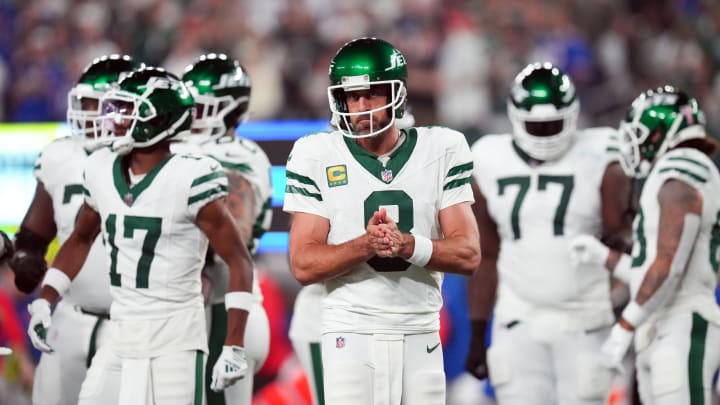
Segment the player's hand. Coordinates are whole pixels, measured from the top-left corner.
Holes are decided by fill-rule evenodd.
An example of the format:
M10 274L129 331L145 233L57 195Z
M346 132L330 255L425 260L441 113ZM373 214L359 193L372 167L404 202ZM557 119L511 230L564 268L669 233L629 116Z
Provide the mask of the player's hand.
M14 282L16 287L22 292L28 294L32 293L42 281L47 269L47 264L44 257L35 253L22 250L17 250L10 260L9 264L14 273Z
M570 261L573 266L577 266L583 264L589 264L605 266L609 253L610 249L596 238L590 235L577 235L569 242L570 252Z
M487 325L487 321L472 321L471 326L472 331L469 349L465 362L465 369L476 378L481 380L488 377L488 368L486 360L487 348L485 344L485 334Z
M13 243L11 242L6 233L0 231L0 264L5 262L7 260L13 255L14 251Z
M621 373L625 372L622 363L626 353L633 341L634 332L630 330L623 328L620 324L616 323L612 328L610 334L601 347L601 361L604 366Z
M53 349L49 345L46 340L48 331L51 325L51 314L50 303L44 299L40 298L35 300L27 306L31 317L28 328L28 334L34 347L39 350L46 353L52 353Z
M379 211L375 211L373 215L369 221L366 229L366 233L370 247L378 257L391 257L392 253L392 243L386 231L381 226L388 220L385 209L380 209Z
M210 387L214 392L219 392L232 385L236 382L244 377L248 369L245 351L244 347L234 346L223 346L221 353L213 368L212 379Z

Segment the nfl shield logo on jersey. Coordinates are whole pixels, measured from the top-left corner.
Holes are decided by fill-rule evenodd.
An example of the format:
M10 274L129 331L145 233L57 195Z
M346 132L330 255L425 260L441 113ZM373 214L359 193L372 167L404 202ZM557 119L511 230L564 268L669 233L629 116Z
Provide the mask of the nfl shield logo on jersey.
M127 204L125 205L131 206L133 203L133 195L130 193L126 193L124 196L124 202Z
M393 174L391 170L387 169L385 169L381 171L381 179L386 183L387 183L391 182L393 178Z
M345 338L340 336L338 337L336 337L336 348L341 348L345 347Z

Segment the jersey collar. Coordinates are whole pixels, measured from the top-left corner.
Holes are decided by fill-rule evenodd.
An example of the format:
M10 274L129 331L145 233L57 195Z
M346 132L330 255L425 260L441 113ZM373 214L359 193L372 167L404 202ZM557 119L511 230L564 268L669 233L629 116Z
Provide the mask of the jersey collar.
M127 206L131 206L138 197L150 184L162 168L174 155L172 154L163 160L152 169L147 174L139 183L134 186L130 187L123 173L124 169L122 164L123 156L117 156L113 164L113 179L115 187L118 192L120 197Z
M378 160L376 156L359 146L354 140L347 137L342 137L351 154L361 166L365 168L371 175L386 183L390 183L400 171L409 159L417 143L417 131L414 127L404 130L406 138L402 145L390 155L390 158L385 166Z

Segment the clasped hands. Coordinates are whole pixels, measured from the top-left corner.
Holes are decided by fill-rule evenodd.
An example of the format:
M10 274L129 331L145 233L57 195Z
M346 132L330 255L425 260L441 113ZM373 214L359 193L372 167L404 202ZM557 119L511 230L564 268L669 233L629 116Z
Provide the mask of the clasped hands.
M407 239L399 229L396 222L392 218L388 216L385 209L381 208L379 211L375 211L372 217L368 222L366 230L366 236L370 246L378 257L398 257L407 243Z

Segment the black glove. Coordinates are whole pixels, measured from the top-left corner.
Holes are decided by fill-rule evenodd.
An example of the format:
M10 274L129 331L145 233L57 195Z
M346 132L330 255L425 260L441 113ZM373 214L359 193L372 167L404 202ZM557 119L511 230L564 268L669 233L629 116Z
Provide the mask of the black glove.
M4 232L0 231L0 264L4 263L7 260L13 255L14 251L13 244L8 237Z
M471 322L471 338L469 350L465 362L465 369L475 377L482 380L488 377L488 369L486 361L486 353L487 349L485 343L485 337L487 325L487 321L483 320L475 320Z
M41 282L47 270L47 264L43 256L28 251L20 250L15 252L9 263L14 273L15 277L14 283L19 290L24 293L29 294L33 292Z

